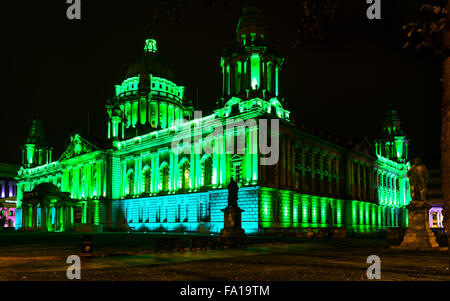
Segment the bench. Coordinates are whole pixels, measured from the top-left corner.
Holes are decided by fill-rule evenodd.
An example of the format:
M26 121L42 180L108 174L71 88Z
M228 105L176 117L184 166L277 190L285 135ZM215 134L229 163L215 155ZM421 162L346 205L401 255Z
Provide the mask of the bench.
M197 251L197 249L203 250L207 250L210 245L211 241L209 237L192 237L194 238L190 238L191 245L190 247L190 251Z
M222 248L223 250L223 245L219 239L210 237L193 237L189 240L191 241L191 245L190 249L191 251L195 251L198 249L202 250L215 249Z
M171 253L175 250L176 251L185 252L185 246L184 242L177 238L157 238L156 237L155 242L156 240L155 253L160 253L164 250L169 253Z
M247 238L245 237L236 238L230 237L221 237L218 242L221 247L228 246L234 248L247 248L248 243L247 242Z

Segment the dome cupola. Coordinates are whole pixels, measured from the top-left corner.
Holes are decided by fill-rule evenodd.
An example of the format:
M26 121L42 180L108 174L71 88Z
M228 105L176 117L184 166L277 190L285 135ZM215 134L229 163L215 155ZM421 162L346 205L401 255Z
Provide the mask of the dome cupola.
M409 141L406 136L401 126L400 118L397 110L394 109L392 105L390 105L384 116L382 134L382 138L375 141L376 152L379 157L383 157L390 160L400 163L404 163L408 160L409 145Z
M280 98L280 92L279 84L280 72L284 64L284 58L279 57L272 47L266 42L265 33L265 28L260 1L250 0L244 3L241 16L238 22L236 31L237 39L237 43L225 49L221 59L222 77L222 91L221 96L218 102L218 116L228 116L231 114L241 113L256 106L266 113L273 115L286 120L290 120L290 112L283 108L284 100Z
M264 39L265 31L264 22L259 1L254 0L252 1L248 1L244 4L242 16L239 20L237 27L237 39L241 44L245 46L246 44L251 43L258 39Z
M144 47L143 55L133 62L127 70L122 84L115 86L115 97L109 101L106 107L109 118L108 123L108 138L114 140L125 140L157 130L168 128L173 126L183 118L190 118L193 110L185 99L185 88L177 84L174 73L169 66L160 55L158 45L156 39L146 39Z
M171 81L175 81L175 76L172 70L163 58L159 55L156 40L152 39L147 39L145 42L144 51L143 55L133 62L129 67L126 72L125 79L133 77L138 76L143 73L166 79Z

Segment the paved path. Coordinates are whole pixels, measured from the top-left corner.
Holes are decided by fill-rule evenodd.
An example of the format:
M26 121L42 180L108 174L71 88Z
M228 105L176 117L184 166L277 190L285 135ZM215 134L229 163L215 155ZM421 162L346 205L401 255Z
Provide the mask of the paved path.
M368 265L366 261L369 255L381 256L382 280L443 280L450 281L450 275L448 271L448 252L418 252L390 250L384 241L374 240L343 240L341 241L317 241L286 244L268 244L251 246L244 250L235 249L215 250L168 254L154 254L149 251L141 251L147 254L99 257L82 262L82 280L92 281L105 280L132 280L141 281L174 280L187 281L206 280L227 281L231 280L242 281L339 280L367 280L366 273ZM0 280L66 280L66 270L68 266L63 257L12 257L0 257Z

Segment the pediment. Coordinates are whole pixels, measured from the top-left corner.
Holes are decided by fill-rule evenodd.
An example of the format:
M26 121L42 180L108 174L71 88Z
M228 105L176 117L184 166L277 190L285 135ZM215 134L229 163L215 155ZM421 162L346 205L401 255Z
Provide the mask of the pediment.
M85 154L99 150L99 148L85 139L80 136L80 135L77 134L71 137L71 141L70 143L64 152L60 159L60 161L66 160L80 156Z

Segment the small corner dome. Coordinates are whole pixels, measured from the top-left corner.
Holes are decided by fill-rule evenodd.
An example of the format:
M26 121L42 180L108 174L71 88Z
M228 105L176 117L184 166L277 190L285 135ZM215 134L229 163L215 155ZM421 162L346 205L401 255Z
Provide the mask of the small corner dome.
M157 43L154 39L147 39L145 43L144 54L132 63L128 69L126 73L125 79L133 77L137 77L143 73L151 74L155 76L163 78L171 81L175 81L175 77L174 73L167 63L161 58L158 52Z

